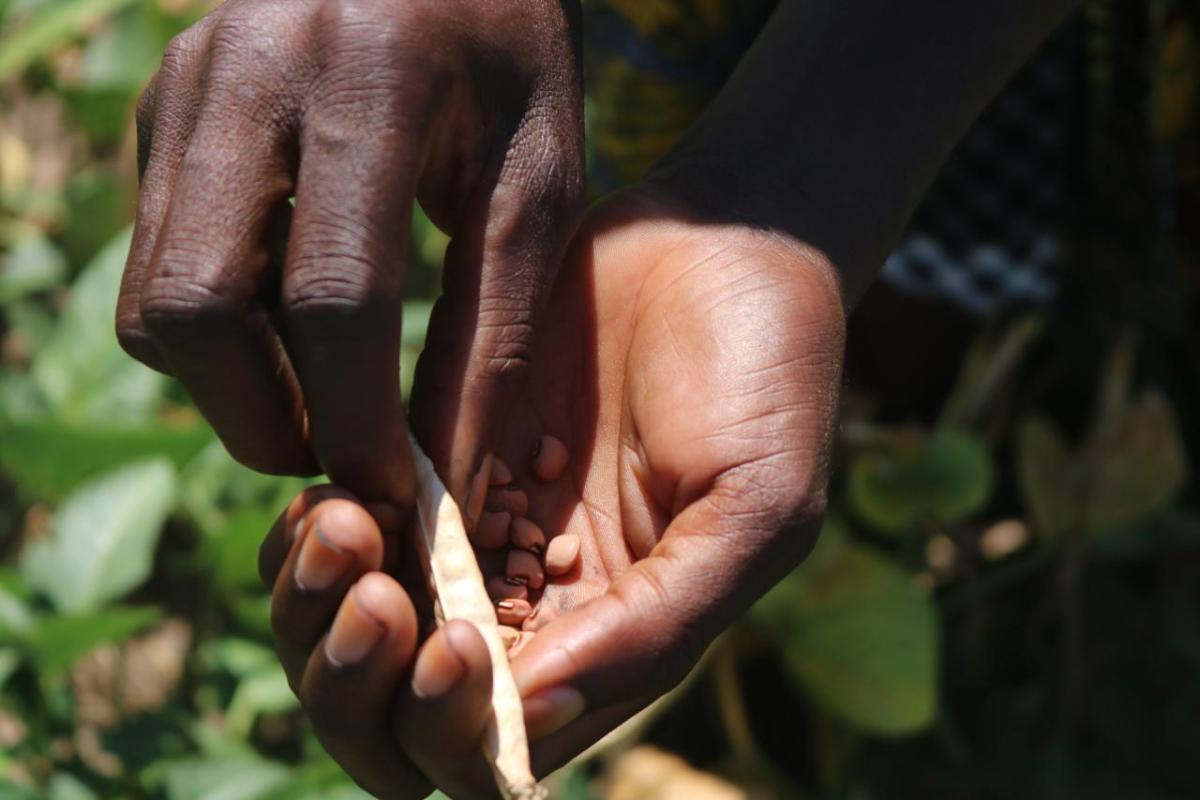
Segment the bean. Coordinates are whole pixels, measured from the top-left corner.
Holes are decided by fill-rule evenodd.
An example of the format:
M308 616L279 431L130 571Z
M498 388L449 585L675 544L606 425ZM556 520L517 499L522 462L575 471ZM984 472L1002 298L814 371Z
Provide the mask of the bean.
M485 507L489 511L497 512L506 511L510 513L515 517L522 517L527 515L529 508L528 497L524 491L510 487L505 489L489 491Z
M508 555L506 567L506 575L509 580L521 581L531 589L540 589L544 583L544 572L541 565L536 556L524 550L511 550Z
M502 625L519 626L529 617L532 611L532 607L528 601L523 599L506 599L497 602L497 618Z
M546 550L546 538L540 527L532 521L522 517L513 520L510 530L510 541L514 547L539 555Z
M579 559L581 546L578 536L571 534L564 534L554 537L548 544L545 556L545 568L547 573L553 576L559 576L571 572L575 567Z
M507 545L512 517L508 512L484 512L470 537L472 544L481 549L490 550L499 549Z
M508 660L508 649L501 635L495 607L490 599L464 524L462 513L437 475L432 463L410 435L416 488L419 529L418 541L422 564L434 597L435 616L439 626L452 619L463 619L475 625L486 642L492 664L492 714L483 738L483 749L501 795L507 800L539 800L547 795L532 776L522 702Z
M558 479L565 471L568 461L568 452L564 443L556 437L549 435L543 435L538 439L533 455L533 471L538 478L545 482L551 482Z
M513 476L510 470L504 462L497 457L493 457L489 485L493 487L502 487L510 485L513 480Z
M497 601L516 598L525 600L528 596L528 589L524 583L513 583L503 576L497 576L487 581L487 592L492 599Z

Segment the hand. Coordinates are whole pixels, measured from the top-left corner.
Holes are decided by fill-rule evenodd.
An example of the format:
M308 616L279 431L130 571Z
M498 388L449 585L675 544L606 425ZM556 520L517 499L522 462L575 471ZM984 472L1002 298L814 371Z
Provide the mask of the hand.
M568 760L682 679L714 637L808 553L823 509L826 464L836 416L844 321L836 279L821 255L795 242L744 226L708 224L691 219L682 206L645 191L617 196L593 214L577 238L556 288L525 395L516 407L497 453L528 501L527 515L551 537L573 535L581 541L581 563L529 595L538 608L513 663L534 745L535 769L542 774ZM408 764L455 797L491 796L489 778L476 754L487 711L488 668L481 641L470 626L452 623L430 639L412 664L416 624L411 599L375 557L360 559L326 592L297 592L294 554L287 557L286 520L267 538L263 572L274 589L275 627L286 665L322 740L360 784L384 796L405 796L394 765ZM546 433L566 443L570 458L565 474L547 483L532 467L532 446ZM380 529L368 521L338 527L344 550L380 552ZM502 490L494 490L479 531L508 523ZM504 575L503 551L480 552L484 574ZM360 641L353 667L335 654ZM318 530L333 501L310 512ZM301 497L291 517L314 504ZM356 631L379 631L370 642Z
M526 372L538 318L575 222L582 186L581 98L570 0L530 0L504 4L483 0L230 0L172 43L138 110L141 193L133 243L119 302L118 333L123 346L140 361L179 378L235 457L248 466L270 473L326 474L364 497L404 504L412 488L398 375L401 298L413 198L451 238L444 295L434 313L429 346L439 357L424 368L413 419L460 502Z

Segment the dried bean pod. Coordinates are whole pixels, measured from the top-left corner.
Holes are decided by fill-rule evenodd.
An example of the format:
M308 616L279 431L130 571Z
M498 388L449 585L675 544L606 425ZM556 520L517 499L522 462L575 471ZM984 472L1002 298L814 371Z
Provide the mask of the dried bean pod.
M484 587L483 579L467 536L461 512L437 475L432 463L410 435L419 515L419 539L423 566L432 589L436 616L439 626L452 619L463 619L475 625L486 642L492 664L492 717L485 733L483 749L504 800L540 800L547 795L532 776L522 703L508 661L507 648L501 636L494 607Z

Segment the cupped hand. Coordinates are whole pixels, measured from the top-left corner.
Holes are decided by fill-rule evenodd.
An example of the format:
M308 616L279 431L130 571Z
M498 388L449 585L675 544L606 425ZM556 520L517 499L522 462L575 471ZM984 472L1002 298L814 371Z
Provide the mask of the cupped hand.
M271 473L326 474L364 497L401 504L410 500L411 474L398 375L401 299L414 198L451 238L444 296L434 314L429 346L440 354L413 412L418 428L461 503L524 377L540 312L576 220L582 184L581 104L575 13L571 0L496 3L489 0L229 0L172 42L138 110L141 191L135 231L118 307L118 338L136 359L179 378L233 455L248 466Z
M556 285L525 393L516 405L495 454L501 471L476 534L480 562L496 600L514 596L532 604L513 654L513 669L525 701L536 772L544 773L568 760L681 680L713 638L809 552L823 508L827 462L837 409L844 322L836 277L821 254L776 234L734 224L706 223L691 217L682 204L640 189L617 196L592 213L575 241ZM493 796L488 774L476 754L487 711L488 667L479 638L469 626L447 625L414 654L418 615L407 593L385 573L411 573L412 557L395 545L396 563L381 569L382 557L363 561L327 594L321 614L299 604L295 570L264 569L274 588L276 633L295 653L283 658L320 735L346 769L367 788L384 796L405 796L402 777L387 772L404 763L455 797ZM361 662L390 666L347 669L329 643L356 641L351 618L362 606L362 580L388 585L390 609L403 608L402 623L375 618L382 641L403 644L376 648ZM581 554L565 573L554 575L510 554L530 546L529 527L516 519L533 521L549 541L574 536ZM545 435L566 445L566 470L545 466ZM283 564L282 524L267 540L264 564ZM369 672L356 685L355 714L332 685ZM360 721L369 745L329 719L348 714ZM428 680L442 690L438 702L457 714L430 714ZM535 559L547 558L535 540Z

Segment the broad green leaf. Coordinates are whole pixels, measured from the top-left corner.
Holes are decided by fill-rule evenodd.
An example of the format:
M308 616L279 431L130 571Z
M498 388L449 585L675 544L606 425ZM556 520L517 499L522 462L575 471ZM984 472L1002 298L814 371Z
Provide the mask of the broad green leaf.
M1174 412L1166 398L1160 393L1152 390L1144 393L1117 418L1110 421L1088 444L1083 454L1085 467L1090 477L1090 488L1086 510L1089 530L1096 532L1140 521L1167 507L1188 481L1189 466Z
M15 30L6 30L0 40L0 82L7 81L35 61L81 33L89 24L128 5L132 5L137 0L59 0L46 4Z
M1021 424L1017 435L1016 470L1022 495L1032 514L1035 525L1042 535L1054 539L1079 529L1083 524L1082 475L1064 440L1052 423L1042 417L1032 417Z
M47 785L47 800L97 800L98 795L80 780L69 773L59 772L53 775Z
M166 379L134 361L122 351L115 338L114 327L116 300L130 239L126 231L106 246L84 270L73 286L55 335L38 353L29 372L47 399L56 418L72 423L113 425L145 422L161 399Z
M754 607L751 617L774 634L791 675L819 705L857 727L876 734L899 735L916 732L929 725L935 715L938 678L938 622L932 602L908 574L868 548L853 543L835 521L827 523L813 556Z
M46 615L40 618L30 632L28 642L42 670L51 670L68 666L97 646L108 643L119 643L142 631L160 619L163 612L153 607L115 607L97 611L63 615Z
M0 371L0 424L35 419L44 415L49 411L46 399L37 386L27 375L11 371Z
M212 572L217 582L235 592L247 589L260 589L262 585L258 570L258 552L262 541L281 511L251 506L239 509L230 515L225 524L205 539L205 547L212 559Z
M269 667L278 663L275 653L269 648L256 642L240 638L230 637L218 641L206 649L205 657L218 667L238 678L244 678L258 673Z
M225 723L229 732L235 736L248 737L255 721L259 715L284 713L299 708L299 701L289 686L286 676L276 659L241 680L226 711Z
M28 548L22 561L23 573L30 586L48 596L60 611L78 612L95 609L135 588L149 575L159 535L176 497L176 472L163 458L138 463L107 474L83 486L73 493L56 513L50 535Z
M863 453L856 458L850 467L849 498L853 509L860 518L878 530L893 534L916 530L926 522L950 523L960 520L982 508L990 494L993 481L993 469L990 455L982 442L968 434L947 430L941 430L916 440L898 439L892 447Z
M167 800L257 800L285 783L291 771L281 764L248 755L240 757L214 758L189 758L157 765Z
M31 236L23 238L0 262L0 303L9 303L28 294L52 288L61 281L66 271L65 259L59 251L42 236Z
M82 483L124 463L160 456L181 468L201 451L214 438L209 427L199 424L186 427L150 426L129 427L85 426L42 420L33 422L0 427L0 465L27 494L37 499L51 501L59 500Z

